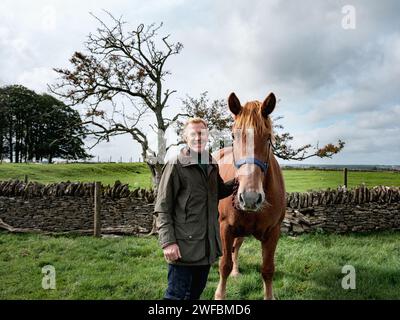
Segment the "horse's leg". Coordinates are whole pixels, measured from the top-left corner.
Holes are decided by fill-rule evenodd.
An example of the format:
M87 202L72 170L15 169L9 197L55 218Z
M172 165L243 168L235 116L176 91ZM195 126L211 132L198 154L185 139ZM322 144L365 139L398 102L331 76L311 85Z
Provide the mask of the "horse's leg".
M221 300L225 299L226 291L226 285L227 279L232 269L233 264L232 259L232 249L234 238L227 223L221 222L221 228L222 254L223 254L220 260L219 267L220 278L219 283L214 296L215 300Z
M274 300L273 290L272 286L272 282L275 269L274 260L274 256L277 243L279 238L280 232L280 226L279 224L273 228L267 235L266 233L266 238L262 242L262 255L263 261L261 271L263 280L264 288L264 300Z
M235 238L233 246L234 250L233 251L233 267L232 271L230 275L234 277L240 275L239 271L238 256L239 250L244 240L244 237L237 237L239 238Z

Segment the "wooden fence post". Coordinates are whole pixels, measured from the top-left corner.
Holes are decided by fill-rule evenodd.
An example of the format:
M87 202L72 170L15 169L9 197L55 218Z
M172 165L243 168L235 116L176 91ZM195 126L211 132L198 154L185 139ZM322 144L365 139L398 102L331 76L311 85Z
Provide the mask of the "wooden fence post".
M344 185L346 188L347 190L348 182L348 169L346 168L344 168Z
M25 175L24 178L25 185L26 184L28 183L28 175Z
M94 199L94 236L96 237L100 237L101 233L101 219L100 215L101 207L101 182L95 182Z

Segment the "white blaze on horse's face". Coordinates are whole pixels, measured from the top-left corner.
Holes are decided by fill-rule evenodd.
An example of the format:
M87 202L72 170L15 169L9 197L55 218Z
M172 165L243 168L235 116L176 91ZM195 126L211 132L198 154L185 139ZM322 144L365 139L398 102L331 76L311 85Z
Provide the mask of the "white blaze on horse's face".
M238 168L236 172L237 177L239 180L239 186L237 194L239 206L242 210L249 211L254 211L256 212L260 210L265 200L265 194L263 188L263 182L264 174L260 167L253 163L245 163ZM235 162L244 159L255 159L259 158L256 153L254 129L248 128L244 130L238 129L234 131L234 136L233 149Z

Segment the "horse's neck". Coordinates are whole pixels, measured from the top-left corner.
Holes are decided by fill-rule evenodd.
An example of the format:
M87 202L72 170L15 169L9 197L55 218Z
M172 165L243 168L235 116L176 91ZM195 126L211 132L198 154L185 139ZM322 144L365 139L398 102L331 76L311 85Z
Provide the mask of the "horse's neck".
M278 164L276 159L273 153L272 147L270 146L269 145L270 150L269 151L268 160L267 158L268 165L269 169L268 167L267 176L265 180L264 178L264 189L266 189L268 185L270 185L274 183L275 182L273 182L276 177L276 172Z
M218 150L214 153L213 152L213 157L219 162L225 161L223 162L226 163L227 158L232 157L232 147L225 147L225 148ZM233 162L233 157L232 160Z
M235 169L233 164L232 149L231 147L227 147L217 151L213 156L219 164L221 177L226 181L231 179L235 177Z

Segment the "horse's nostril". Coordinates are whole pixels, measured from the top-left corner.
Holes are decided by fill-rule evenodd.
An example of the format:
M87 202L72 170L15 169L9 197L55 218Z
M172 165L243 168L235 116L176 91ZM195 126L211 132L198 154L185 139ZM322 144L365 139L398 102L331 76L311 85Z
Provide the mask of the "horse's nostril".
M250 191L252 192L243 192L239 194L239 201L240 205L247 208L248 209L255 209L261 207L262 202L263 198L261 193Z

